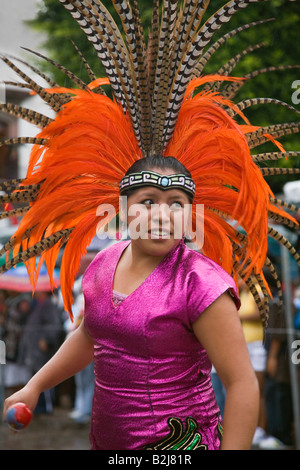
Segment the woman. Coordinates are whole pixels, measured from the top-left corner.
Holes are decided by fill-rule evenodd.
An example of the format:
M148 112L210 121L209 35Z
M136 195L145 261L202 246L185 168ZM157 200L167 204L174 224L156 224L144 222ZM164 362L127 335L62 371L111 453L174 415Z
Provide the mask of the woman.
M197 252L186 247L183 240L174 237L176 223L183 227L184 205L190 204L190 194L178 188L167 189L146 185L131 191L128 197L128 213L145 207L147 216L141 223L141 234L130 241L120 242L97 255L85 273L83 283L86 305L84 321L81 326L66 342L50 362L18 393L6 401L5 408L18 401L23 401L33 409L40 393L73 375L91 362L95 353L95 385L91 437L92 446L96 449L175 449L176 442L182 441L181 448L216 449L220 447L222 424L210 380L211 360L227 390L222 449L249 449L256 425L258 409L258 388L245 343L237 311L238 300L234 281L216 264ZM172 157L141 159L128 174L137 174L137 167L144 167L161 175L188 174L186 169ZM128 216L129 231L136 216ZM124 300L118 305L112 303L122 296ZM159 210L150 211L154 203ZM145 228L150 236L145 238Z

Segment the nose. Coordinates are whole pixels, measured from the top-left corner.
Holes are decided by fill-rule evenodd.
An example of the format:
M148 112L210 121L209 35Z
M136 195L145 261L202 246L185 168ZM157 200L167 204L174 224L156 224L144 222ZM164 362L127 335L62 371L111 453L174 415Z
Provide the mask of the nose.
M169 223L170 219L170 209L169 205L165 203L160 203L162 204L153 204L151 207L151 221L157 223L161 226L163 226L168 223Z

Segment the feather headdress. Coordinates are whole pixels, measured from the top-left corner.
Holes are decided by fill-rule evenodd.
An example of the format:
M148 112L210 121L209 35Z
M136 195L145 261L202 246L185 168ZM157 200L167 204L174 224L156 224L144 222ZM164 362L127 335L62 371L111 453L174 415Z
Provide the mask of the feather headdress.
M294 227L298 222L283 209L296 209L275 198L264 177L284 170L261 168L258 163L300 154L300 152L286 152L276 138L299 131L300 124L295 122L258 127L248 122L243 112L248 106L278 101L266 98L250 99L234 104L234 97L245 81L261 71L239 78L229 77L233 68L245 54L256 48L250 47L227 63L216 75L203 75L203 69L214 53L227 39L264 21L246 24L230 32L211 44L214 33L239 10L262 0L231 0L207 20L202 21L210 0L173 0L153 1L152 28L146 43L137 0L111 0L121 20L123 32L119 30L109 12L100 0L60 0L80 26L95 49L108 78L98 79L82 57L91 81L87 84L64 67L47 59L74 81L74 88L62 88L31 65L32 70L48 82L48 87L39 86L9 58L1 57L24 81L19 85L31 89L57 113L54 120L17 105L1 104L0 110L34 123L41 128L35 138L27 137L3 140L1 144L33 143L27 175L24 180L2 181L1 203L27 203L24 207L2 213L1 218L13 215L23 216L16 233L0 252L12 255L0 270L5 272L21 260L26 263L32 282L36 281L41 264L45 261L51 278L59 251L64 246L61 268L61 286L66 310L72 311L72 286L78 271L80 260L100 225L108 222L107 216L100 218L96 208L101 204L118 210L120 181L129 167L138 159L153 155L174 156L188 168L196 185L194 204L204 204L205 227L203 253L218 263L233 276L239 275L246 281L257 301L264 323L268 314L267 301L263 302L255 288L258 282L267 300L269 292L263 273L264 266L270 270L280 290L280 282L268 255L268 235L284 244L299 264L299 256L286 239L267 224L269 219ZM250 150L269 140L275 143L276 152L251 155ZM102 85L111 85L113 99L106 96ZM243 119L244 124L237 124L236 114ZM197 227L197 215L194 211L193 222Z

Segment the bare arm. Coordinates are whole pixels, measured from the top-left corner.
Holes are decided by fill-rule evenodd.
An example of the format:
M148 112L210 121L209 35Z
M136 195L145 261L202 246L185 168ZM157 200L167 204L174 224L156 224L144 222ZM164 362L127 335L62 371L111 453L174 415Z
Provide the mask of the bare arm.
M87 333L82 322L80 327L65 341L57 352L30 380L25 387L5 400L4 406L3 417L5 419L7 408L15 403L20 401L25 403L33 410L37 403L40 394L44 391L52 388L74 375L84 368L93 361L93 342Z
M224 432L221 446L221 450L245 450L250 449L254 432L257 425L259 404L259 390L255 374L253 370L240 322L237 310L231 297L227 293L222 295L198 318L193 327L196 336L206 350L220 378L226 389L226 398L224 414Z

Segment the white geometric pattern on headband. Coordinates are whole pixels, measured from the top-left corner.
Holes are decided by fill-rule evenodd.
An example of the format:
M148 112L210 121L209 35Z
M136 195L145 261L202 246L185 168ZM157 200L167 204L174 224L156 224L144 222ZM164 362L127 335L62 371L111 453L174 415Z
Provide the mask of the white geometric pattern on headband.
M120 193L130 188L135 188L145 186L153 186L158 187L163 190L172 189L181 189L187 191L193 195L195 194L195 184L193 180L187 176L183 174L166 175L162 175L151 171L140 171L142 172L133 173L122 178L122 179L119 185Z

